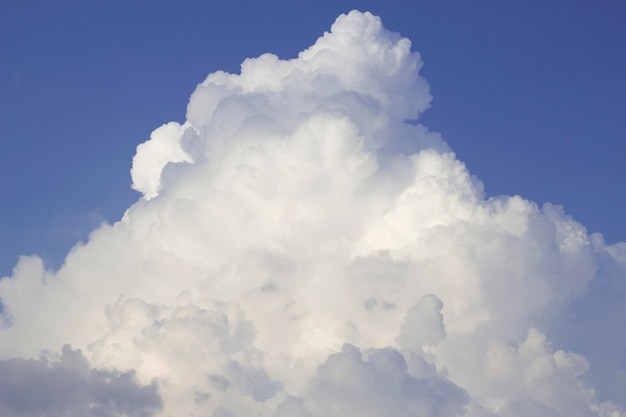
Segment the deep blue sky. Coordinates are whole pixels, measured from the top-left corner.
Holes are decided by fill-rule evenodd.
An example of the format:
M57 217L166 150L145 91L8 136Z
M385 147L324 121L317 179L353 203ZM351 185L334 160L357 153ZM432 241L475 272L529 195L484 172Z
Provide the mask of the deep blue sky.
M236 73L242 60L270 51L282 58L293 57L328 29L338 14L356 8L380 15L386 27L411 39L425 62L423 73L430 83L434 102L421 121L432 130L440 131L462 161L485 183L488 195L519 194L540 204L547 201L559 204L592 232L602 232L610 243L626 239L626 115L626 4L623 0L427 1L232 1L228 2L176 1L0 1L0 276L9 274L19 254L40 254L52 268L58 266L67 250L103 220L114 222L139 195L130 189L129 169L136 145L148 138L151 130L171 120L183 121L189 95L208 73L220 69Z

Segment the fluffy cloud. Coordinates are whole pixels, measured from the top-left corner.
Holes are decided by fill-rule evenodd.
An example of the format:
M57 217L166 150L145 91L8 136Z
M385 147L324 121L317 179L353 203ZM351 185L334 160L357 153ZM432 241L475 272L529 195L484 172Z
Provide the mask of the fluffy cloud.
M162 125L137 149L132 169L133 188L144 194L117 223L96 228L87 243L73 247L59 271L48 271L38 257L22 257L11 276L0 280L0 296L3 304L0 355L12 364L27 364L44 349L58 349L69 342L86 354L84 369L133 369L133 387L156 395L156 384L163 407L114 411L149 415L264 416L521 416L623 416L626 396L626 338L621 331L626 324L626 243L609 245L553 205L539 206L518 196L485 197L482 185L455 156L441 137L415 122L431 101L428 84L419 74L422 62L408 40L385 29L377 16L355 11L339 17L328 33L294 59L285 61L269 53L243 62L240 74L212 73L198 86L189 100L186 122ZM6 383L15 385L27 367L17 365Z

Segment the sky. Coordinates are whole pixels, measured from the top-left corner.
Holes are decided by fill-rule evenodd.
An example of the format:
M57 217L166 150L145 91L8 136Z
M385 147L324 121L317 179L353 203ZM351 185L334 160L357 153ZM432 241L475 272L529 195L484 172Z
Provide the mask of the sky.
M68 2L1 2L0 261L0 411L7 416L72 415L343 416L624 416L626 296L626 195L621 190L626 171L626 122L618 112L625 107L626 7L619 1L421 2L232 2L218 6L201 2Z
M40 254L52 267L59 267L68 249L102 221L115 222L138 196L130 188L130 161L138 144L155 128L169 121L182 121L189 94L208 73L220 69L237 72L242 59L270 52L289 59L323 32L337 15L357 7L381 15L387 26L411 39L425 61L423 73L432 87L433 105L422 117L423 124L441 133L456 153L485 184L488 195L521 195L538 203L558 203L592 232L601 232L610 243L626 240L626 193L621 192L626 174L626 121L621 110L626 107L626 30L623 24L626 7L622 1L483 1L476 2L368 1L317 1L229 2L218 5L193 0L178 3L168 2L2 1L0 17L0 94L0 213L0 275L9 274L19 255Z

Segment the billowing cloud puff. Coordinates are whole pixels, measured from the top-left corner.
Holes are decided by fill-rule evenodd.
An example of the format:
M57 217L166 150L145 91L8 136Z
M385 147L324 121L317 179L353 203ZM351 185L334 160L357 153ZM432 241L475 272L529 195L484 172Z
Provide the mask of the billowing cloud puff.
M181 147L180 143L186 127L174 122L171 122L155 130L152 134L150 140L138 146L136 154L133 159L133 165L131 171L131 176L133 181L132 188L144 194L144 197L148 199L155 197L158 193L161 187L161 175L163 170L169 163L182 162L190 162L190 158Z
M400 417L409 416L464 416L464 406L467 402L464 391L453 384L438 377L436 373L425 367L428 372L424 372L424 364L418 362L422 367L409 368L403 355L395 349L389 348L369 350L364 354L352 345L345 344L341 353L332 354L318 369L303 399L290 397L277 407L277 416L303 417L308 416L358 416L369 417L391 415Z
M115 369L132 370L134 388L158 395L163 407L137 408L146 415L341 417L362 416L466 416L470 417L575 416L624 417L626 390L626 302L626 243L608 244L551 204L539 206L518 196L485 197L482 185L439 137L416 122L430 102L428 83L418 74L422 64L410 41L384 29L379 17L354 11L337 19L331 29L295 59L284 61L269 53L243 62L240 74L212 73L192 93L185 123L169 123L155 130L148 141L138 146L131 173L134 188L144 194L117 223L96 228L87 243L73 247L59 271L48 271L38 257L22 257L10 277L1 279L2 316L0 358L19 364L69 343L83 352L89 367L120 376ZM17 366L5 383L14 385L26 367Z

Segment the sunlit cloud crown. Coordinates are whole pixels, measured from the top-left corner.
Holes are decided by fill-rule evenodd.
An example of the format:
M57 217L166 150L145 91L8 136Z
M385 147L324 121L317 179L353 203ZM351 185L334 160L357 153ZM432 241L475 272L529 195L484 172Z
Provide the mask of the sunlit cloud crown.
M423 62L409 40L385 29L376 15L354 11L340 17L316 43L289 61L267 54L243 62L240 74L212 73L192 92L185 123L170 122L156 129L133 157L132 186L143 195L117 223L95 229L88 242L73 247L59 271L47 271L39 257L22 257L11 276L0 280L3 326L0 332L0 372L0 407L0 415L40 416L46 399L30 402L1 392L36 390L39 377L48 373L89 388L82 403L57 401L55 407L86 415L341 417L416 416L524 417L531 416L625 416L626 380L626 335L618 331L626 325L626 243L607 245L600 235L591 235L557 205L539 206L518 196L486 197L482 186L439 136L418 123L419 115L430 106L429 84L418 74ZM128 394L117 402L99 394L121 383Z

